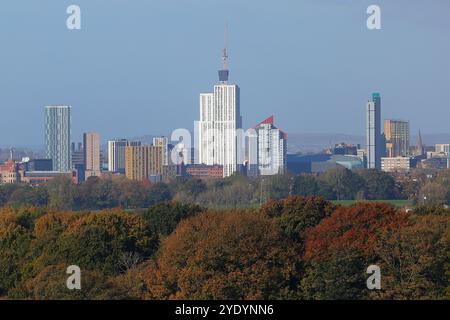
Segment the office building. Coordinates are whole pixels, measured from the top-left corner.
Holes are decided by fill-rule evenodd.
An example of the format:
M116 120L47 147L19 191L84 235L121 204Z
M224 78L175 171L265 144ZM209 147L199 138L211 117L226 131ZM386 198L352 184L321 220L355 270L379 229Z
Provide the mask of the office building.
M100 137L98 133L83 133L83 157L85 169L85 177L86 181L89 177L101 177L100 154Z
M372 169L381 169L381 158L383 155L383 151L386 147L383 147L383 138L381 132L381 97L379 93L374 93L371 100L367 103L366 116L366 147L367 151L366 155L367 159L367 168Z
M355 145L349 144L342 142L343 143L335 144L335 145L333 149L332 154L337 155L357 155L360 148L360 145Z
M334 168L341 168L343 167L350 170L359 170L364 168L364 162L360 156L348 155L331 155L322 153L320 154L303 155L299 154L291 154L287 155L287 169L289 172L297 174L302 173L322 173Z
M28 171L34 172L35 171L52 171L53 169L52 159L33 159L28 161L25 163L25 170Z
M394 120L384 120L384 132L386 140L386 157L405 157L409 156L410 138L410 130L408 121Z
M223 165L223 176L227 177L238 171L239 167L242 163L238 163L237 130L241 128L242 121L240 111L240 90L238 86L229 84L228 80L229 76L227 47L223 52L223 68L219 72L219 83L215 85L213 93L206 93L200 94L200 117L198 129L199 135L199 151L198 155L200 164L211 165Z
M84 169L84 159L83 144L81 143L75 144L77 143L72 142L71 147L71 159L72 169L83 167Z
M71 169L71 151L70 147L71 133L71 106L45 106L45 115L46 119L45 124L45 134L46 158L52 159L53 167L53 171L64 172L69 172Z

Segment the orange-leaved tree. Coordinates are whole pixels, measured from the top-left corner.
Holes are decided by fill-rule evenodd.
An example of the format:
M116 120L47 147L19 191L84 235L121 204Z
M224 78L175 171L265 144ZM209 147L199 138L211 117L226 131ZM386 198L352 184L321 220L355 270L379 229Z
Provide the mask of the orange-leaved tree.
M290 297L295 286L292 282L295 277L296 264L299 257L295 245L283 236L274 222L261 213L241 210L223 212L207 212L191 218L180 223L175 231L163 243L157 261L151 263L143 274L147 287L145 298L154 299L254 299L285 298Z

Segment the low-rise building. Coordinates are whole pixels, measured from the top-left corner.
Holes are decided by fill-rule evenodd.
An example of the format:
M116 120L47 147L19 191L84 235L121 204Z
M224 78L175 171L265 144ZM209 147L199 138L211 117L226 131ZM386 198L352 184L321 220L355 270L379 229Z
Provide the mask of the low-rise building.
M219 165L204 165L198 164L196 165L190 165L186 166L186 176L189 176L199 178L222 178L223 176L223 166Z
M10 184L20 182L20 177L19 166L16 162L12 160L7 160L4 164L0 165L0 183L5 184Z
M72 181L73 183L77 183L76 171L75 171L64 173L59 172L55 171L25 171L24 173L23 171L23 176L21 177L21 181L32 185L37 185L48 182L49 181L55 178L55 177L63 175L69 177Z
M382 158L381 159L381 170L385 172L390 172L409 171L411 168L411 163L412 165L411 158L409 157L384 157Z
M349 144L342 142L343 143L335 144L332 154L337 155L358 155L358 149L360 149L360 145L355 145Z
M422 168L427 169L444 170L450 168L450 163L449 159L445 154L441 154L441 156L436 156L436 155L430 158L421 161L420 166Z

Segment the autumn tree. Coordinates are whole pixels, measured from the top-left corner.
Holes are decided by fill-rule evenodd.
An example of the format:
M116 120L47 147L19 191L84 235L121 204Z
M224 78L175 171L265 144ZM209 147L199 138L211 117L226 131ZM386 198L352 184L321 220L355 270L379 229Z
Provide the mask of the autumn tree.
M134 214L124 212L120 210L108 210L98 213L85 215L81 218L72 222L63 233L58 240L58 250L54 253L58 256L59 261L77 265L84 269L100 271L106 274L118 274L121 270L123 254L130 252L135 253L145 259L149 257L155 252L157 244L157 236L151 232L146 222L140 217Z
M20 267L26 257L27 252L31 241L31 232L26 226L22 225L17 213L11 209L0 209L0 296L7 294L20 279Z
M37 300L69 300L110 299L105 294L110 287L107 277L98 272L87 270L81 270L81 290L68 290L66 283L69 276L66 272L68 265L64 264L58 264L56 265L50 265L43 268L39 272L35 277L28 279L22 284L13 290L11 297L23 298Z
M260 213L239 211L221 212L209 212L198 215L182 222L175 231L163 244L156 262L148 266L145 279L147 289L146 298L155 299L269 299L289 297L295 285L291 282L295 274L295 265L298 258L295 247L281 235L275 223Z
M449 286L448 269L448 255L450 251L450 215L427 215L425 216L413 216L411 224L397 230L389 229L383 229L375 247L375 255L380 259L378 263L382 271L382 290L371 292L371 297L378 299L444 299Z
M379 242L381 232L396 232L411 223L406 213L400 211L389 205L378 203L361 203L350 207L339 207L328 217L324 219L316 226L308 230L306 237L304 259L306 263L306 276L302 281L301 289L305 297L311 299L325 298L330 299L359 299L367 297L369 291L365 288L366 268L371 264L376 264L379 260L375 250Z

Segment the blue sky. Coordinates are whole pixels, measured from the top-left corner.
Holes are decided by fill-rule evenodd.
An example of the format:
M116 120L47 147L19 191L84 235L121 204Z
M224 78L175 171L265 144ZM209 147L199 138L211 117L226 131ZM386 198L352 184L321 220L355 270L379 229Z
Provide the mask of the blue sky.
M383 100L382 118L397 118L410 120L413 134L420 128L426 133L448 133L450 79L450 2L446 0L280 0L274 1L226 0L3 0L0 5L0 145L43 145L44 106L48 104L69 104L73 106L73 140L79 141L83 131L99 131L103 139L151 134L169 134L175 128L193 129L193 121L198 118L198 93L210 91L217 80L225 22L229 24L230 81L241 86L241 107L245 127L252 126L271 114L275 115L277 125L288 132L335 132L364 135L365 103L373 91L381 92ZM82 12L82 31L69 31L66 27L66 8L71 4L80 5ZM371 4L378 4L382 10L382 31L369 31L366 27L366 9Z

